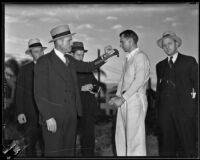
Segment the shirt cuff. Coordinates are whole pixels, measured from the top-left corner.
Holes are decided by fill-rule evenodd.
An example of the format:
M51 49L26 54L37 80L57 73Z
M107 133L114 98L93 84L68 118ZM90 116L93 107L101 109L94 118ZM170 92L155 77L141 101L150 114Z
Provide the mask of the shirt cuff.
M128 98L126 95L127 94L124 94L121 96L126 102Z
M105 62L109 61L108 60L108 59L105 60L103 55L102 54L101 59Z
M126 100L122 95L121 97L123 104Z

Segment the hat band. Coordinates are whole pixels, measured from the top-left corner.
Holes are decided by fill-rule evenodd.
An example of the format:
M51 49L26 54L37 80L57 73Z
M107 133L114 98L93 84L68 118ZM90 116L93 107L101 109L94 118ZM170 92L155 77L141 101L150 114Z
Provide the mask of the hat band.
M169 34L167 34L162 37L164 38L169 36L173 36Z
M63 36L71 34L71 32L69 31L65 31L67 32L64 32L57 34L51 37L54 39L62 36Z
M42 47L41 43L36 43L29 45L29 48L36 47Z
M84 50L84 47L78 46L76 47L72 47L72 50Z

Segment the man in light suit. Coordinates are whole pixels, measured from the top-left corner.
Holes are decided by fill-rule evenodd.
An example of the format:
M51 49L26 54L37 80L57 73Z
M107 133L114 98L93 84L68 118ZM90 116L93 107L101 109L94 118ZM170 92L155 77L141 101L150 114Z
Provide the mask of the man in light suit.
M117 117L115 138L117 155L120 156L146 156L145 129L145 119L147 108L147 101L146 92L148 81L150 74L150 66L148 58L146 54L138 48L137 44L138 40L138 36L134 31L130 30L124 30L120 35L120 44L123 50L128 53L126 56L123 67L123 72L120 79L117 90L116 97L112 98L109 103L118 107Z
M45 144L45 156L57 157L74 156L75 146L75 135L77 124L77 116L82 116L82 109L81 102L77 80L77 72L90 72L96 69L105 63L101 56L97 61L89 62L82 62L75 59L70 55L71 50L72 36L76 33L71 33L68 25L61 25L54 28L50 31L52 38L50 42L54 42L55 48L49 53L40 58L35 66L34 87L34 91L36 103L38 107L40 115L40 122L42 125L43 133Z
M157 80L156 99L156 107L158 110L158 122L160 130L160 149L159 147L160 156L166 156L173 157L177 156L177 146L178 142L184 151L178 156L189 157L195 157L196 153L195 148L197 133L198 132L197 127L198 99L198 65L194 57L184 55L179 52L178 49L181 46L182 42L181 38L171 31L168 31L163 33L162 37L157 41L158 46L163 49L167 56L168 57L161 61L156 65Z

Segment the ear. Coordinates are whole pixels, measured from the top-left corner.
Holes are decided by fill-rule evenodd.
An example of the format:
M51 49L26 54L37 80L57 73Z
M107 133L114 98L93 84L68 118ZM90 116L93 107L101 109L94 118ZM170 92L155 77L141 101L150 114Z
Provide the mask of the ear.
M59 38L61 39L57 39L56 42L57 44L62 45L63 41L63 38Z
M179 42L175 41L176 48L178 48L178 43Z
M132 38L128 38L128 40L130 44L134 44L134 40Z

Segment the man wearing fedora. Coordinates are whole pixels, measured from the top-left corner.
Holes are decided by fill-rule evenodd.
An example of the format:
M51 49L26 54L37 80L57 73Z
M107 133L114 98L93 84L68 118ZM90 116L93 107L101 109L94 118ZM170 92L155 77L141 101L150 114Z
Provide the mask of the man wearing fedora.
M80 137L81 151L82 155L85 156L94 156L95 140L95 135L94 131L95 123L95 117L94 112L95 114L95 109L97 109L97 102L95 97L95 93L93 91L93 86L99 86L98 82L94 76L92 72L87 73L83 73L79 72L78 74L77 72L78 81L80 89L80 93L81 101L83 109L83 116L79 118L78 125L78 133ZM73 42L72 49L72 54L74 58L80 61L83 61L85 53L89 50L84 50L84 46L82 42Z
M54 42L54 49L49 53L40 58L35 66L34 87L34 92L37 105L39 110L40 116L40 122L42 126L45 144L45 156L55 156L59 157L70 156L74 156L75 146L75 139L77 123L77 116L82 116L82 109L76 72L90 72L96 69L105 63L106 57L104 60L104 56L92 62L83 62L75 60L69 53L71 52L72 36L76 33L71 33L68 25L61 25L52 29L50 32L53 39L49 42Z
M34 75L34 66L39 58L44 55L44 50L48 47L43 47L39 39L35 38L36 39L30 39L28 42L28 48L25 53L33 58L33 61L26 64L21 67L17 78L16 95L17 118L17 119L24 137L25 136L28 140L28 146L25 151L27 157L35 157L36 155L36 146L37 142L39 142L40 148L43 156L44 152L44 144L43 140L41 127L38 122L39 114L34 98L33 89L34 89L33 85Z
M197 126L198 98L198 65L194 57L181 54L178 50L182 43L182 40L174 32L168 31L163 33L162 37L157 42L158 46L163 49L167 57L156 65L157 82L156 97L156 106L158 110L158 123L160 130L160 146L159 148L160 156L167 156L171 157L176 156L177 145L180 141L180 145L184 152L177 156L194 157L196 152L195 148L197 132Z

